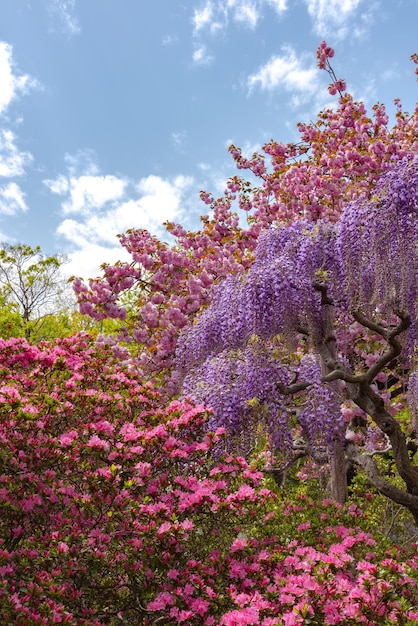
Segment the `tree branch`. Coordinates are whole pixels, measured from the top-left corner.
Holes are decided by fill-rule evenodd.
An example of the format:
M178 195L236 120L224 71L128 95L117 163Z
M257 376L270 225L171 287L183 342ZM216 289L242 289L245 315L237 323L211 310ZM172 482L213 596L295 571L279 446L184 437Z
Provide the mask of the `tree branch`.
M349 442L346 447L346 453L349 460L363 468L370 483L383 495L405 507L410 511L414 518L416 524L418 525L418 496L404 491L400 489L382 477L374 460L370 455L361 454L352 442Z
M401 321L392 331L389 331L381 325L373 322L365 317L360 311L354 311L353 314L354 319L363 326L378 334L390 345L390 349L385 352L367 371L364 375L364 380L371 382L384 368L387 365L400 354L402 350L402 346L397 337L406 330L407 330L411 323L410 316L399 311L397 314Z

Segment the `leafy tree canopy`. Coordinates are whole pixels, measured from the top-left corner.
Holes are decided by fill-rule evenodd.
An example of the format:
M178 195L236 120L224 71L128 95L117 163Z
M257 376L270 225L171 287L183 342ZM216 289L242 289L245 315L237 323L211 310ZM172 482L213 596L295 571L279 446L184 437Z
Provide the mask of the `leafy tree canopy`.
M1 292L4 303L11 305L20 313L25 329L25 334L29 337L46 316L57 313L69 307L72 300L66 277L62 274L62 266L67 261L64 255L45 256L38 245L34 248L25 244L3 244L0 250L0 284Z

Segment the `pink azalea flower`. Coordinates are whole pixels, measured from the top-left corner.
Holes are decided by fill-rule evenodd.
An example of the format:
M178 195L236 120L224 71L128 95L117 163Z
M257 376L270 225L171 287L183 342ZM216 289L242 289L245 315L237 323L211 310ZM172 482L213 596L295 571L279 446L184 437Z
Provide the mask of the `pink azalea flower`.
M230 611L223 616L220 623L220 626L241 626L256 625L260 623L260 618L258 609L250 607L241 609Z
M89 440L86 445L92 448L96 448L105 450L109 449L109 443L106 441L100 438L98 435L94 434Z

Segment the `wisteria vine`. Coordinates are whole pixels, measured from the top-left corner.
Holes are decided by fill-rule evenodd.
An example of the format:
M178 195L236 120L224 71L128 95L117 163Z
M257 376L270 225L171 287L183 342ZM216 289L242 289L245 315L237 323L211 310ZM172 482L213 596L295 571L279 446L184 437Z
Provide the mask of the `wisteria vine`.
M398 380L399 364L403 363L404 372L414 371L417 345L418 207L418 158L403 160L379 180L373 198L349 203L335 225L324 219L315 223L304 220L279 227L272 227L259 240L254 263L247 272L232 276L216 287L211 305L179 337L176 362L184 380L184 392L212 406L216 420L233 433L257 432L256 424L261 424L276 451L292 443L290 398L299 393L298 422L313 449L319 440L331 450L336 438L344 438L345 429L341 406L346 400L353 401L362 412L370 416L399 453L399 470L410 490L418 496L418 472L407 464L405 438L392 414L391 392L379 394L379 384L391 377L389 387ZM361 331L355 342L373 342L371 354L358 349L348 339L354 323ZM415 410L414 378L412 374L411 409ZM369 466L369 478L377 468ZM418 513L417 498L412 507Z

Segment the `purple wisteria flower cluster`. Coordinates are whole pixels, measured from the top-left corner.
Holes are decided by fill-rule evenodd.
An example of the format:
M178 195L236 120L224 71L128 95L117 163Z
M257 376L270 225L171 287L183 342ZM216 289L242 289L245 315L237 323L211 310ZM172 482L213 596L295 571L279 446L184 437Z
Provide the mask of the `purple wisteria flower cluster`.
M418 213L418 161L417 157L403 160L381 178L372 199L348 203L338 222L301 220L290 224L273 226L260 237L254 262L247 272L231 276L216 286L210 306L199 315L193 325L184 329L178 343L177 361L184 383L184 393L210 405L214 412L213 422L226 427L233 439L246 442L241 448L251 449L257 430L256 424L261 424L276 449L291 445L295 413L300 428L312 447L344 437L344 423L340 407L348 398L367 414L367 407L373 405L373 420L377 399L368 405L359 395L356 374L351 373L350 363L354 360L358 374L368 385L385 378L385 369L395 357L413 371L417 343ZM381 344L372 355L356 348L361 342L377 339ZM354 338L350 334L356 323L363 334ZM295 393L299 395L298 410L290 405Z
M401 312L409 315L411 323L408 332L411 349L418 338L417 330L418 296L418 160L416 156L412 161L405 160L383 176L377 184L376 193L371 201L349 203L343 212L337 228L336 241L343 281L342 285L347 297L350 308L360 308L366 315L373 316L377 311L380 316L388 318Z

